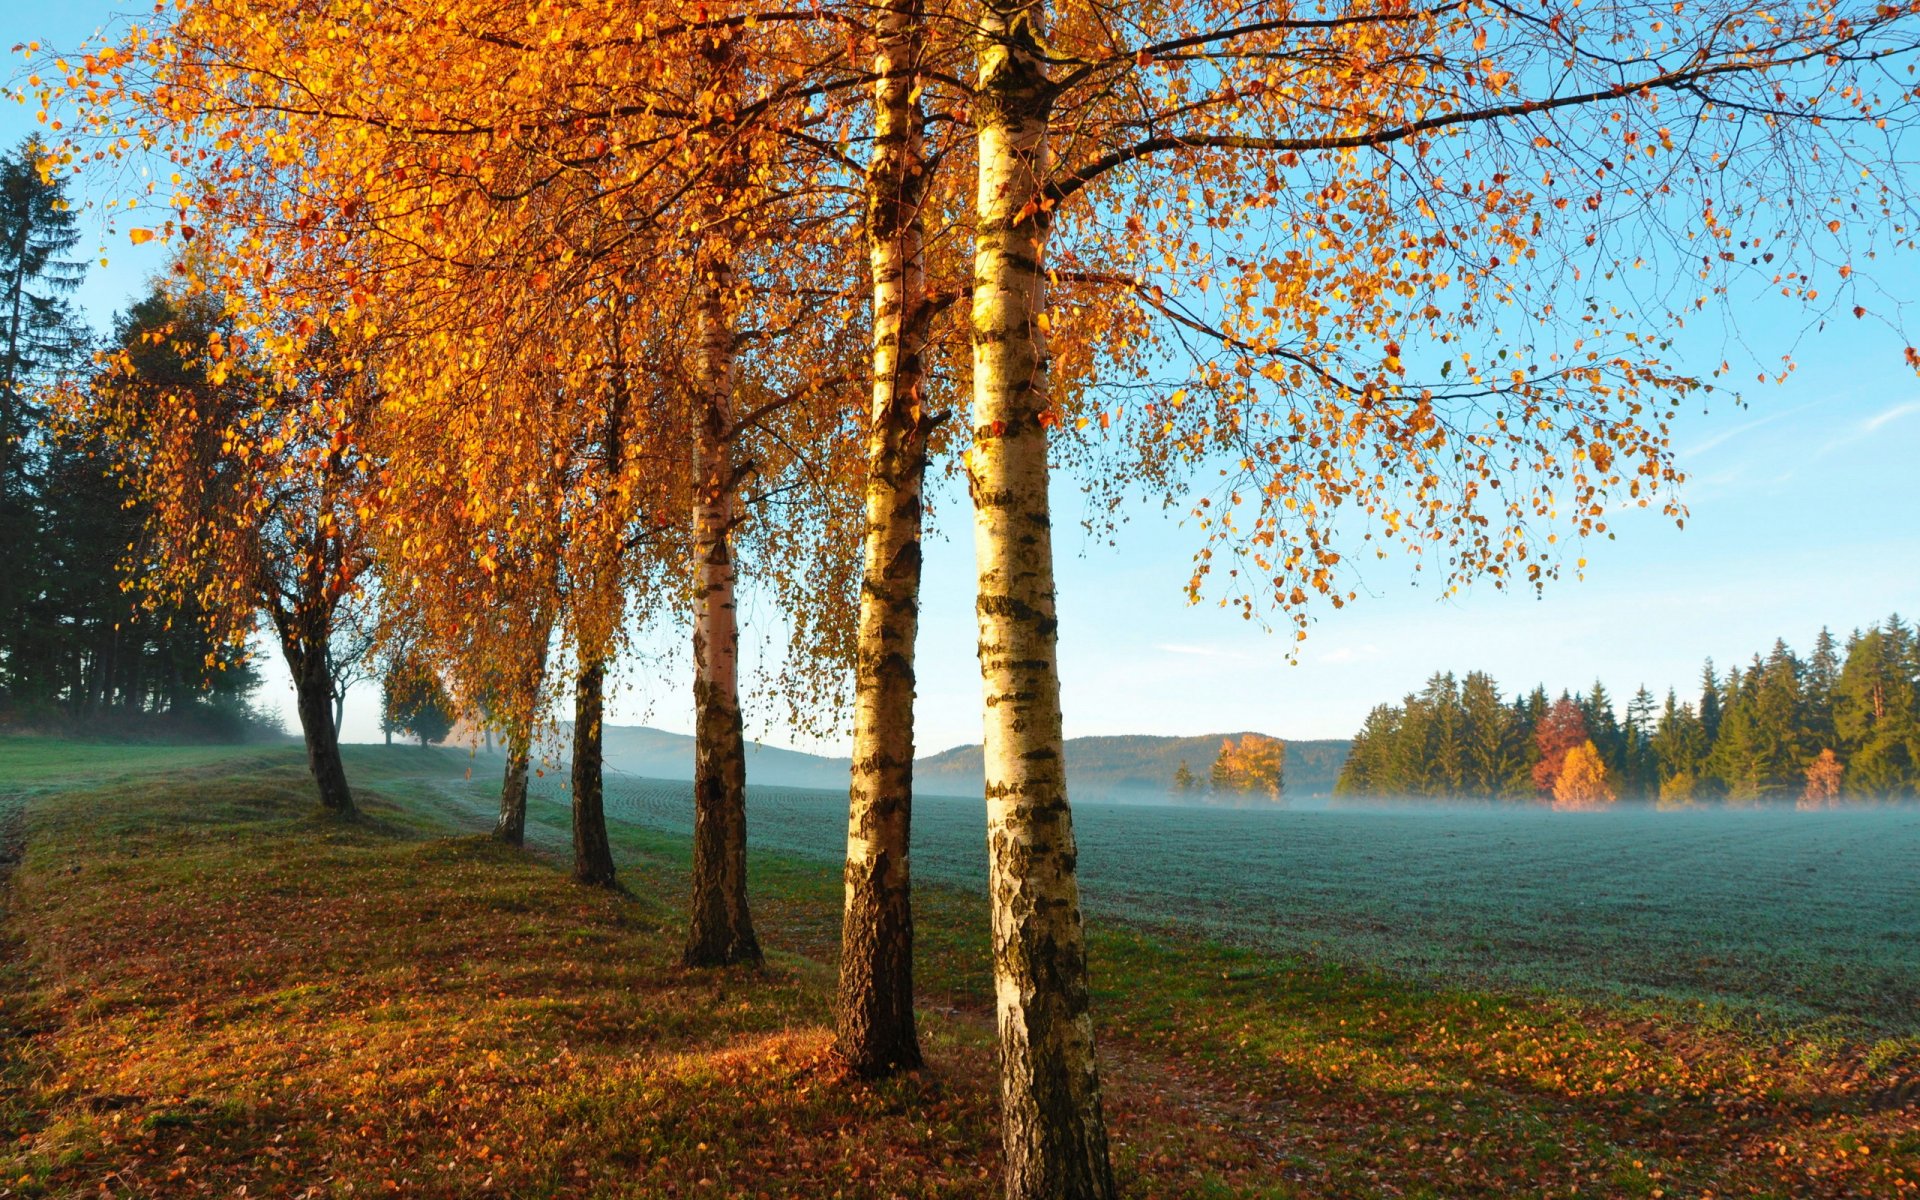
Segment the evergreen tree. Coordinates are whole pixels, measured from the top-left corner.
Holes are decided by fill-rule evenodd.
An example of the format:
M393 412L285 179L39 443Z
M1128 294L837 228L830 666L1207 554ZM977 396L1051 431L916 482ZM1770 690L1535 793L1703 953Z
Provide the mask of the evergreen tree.
M0 546L6 547L7 569L0 572L0 700L13 704L53 701L60 651L50 643L58 622L46 605L48 556L38 499L42 492L39 460L44 451L40 392L78 371L87 347L87 334L62 297L80 284L85 265L65 257L81 239L60 179L43 178L38 167L47 150L37 138L29 138L0 160Z
M1176 794L1184 796L1191 795L1198 782L1186 759L1181 759L1174 774L1173 787Z
M1709 756L1709 777L1731 802L1748 803L1759 797L1758 784L1753 770L1755 737L1753 697L1763 666L1757 655L1750 670L1744 674L1737 668L1729 669L1722 692L1720 730Z
M1395 745L1399 737L1403 710L1388 704L1380 704L1371 710L1352 742L1348 758L1343 765L1334 789L1337 796L1376 797L1391 795L1396 782L1392 774Z
M1722 708L1720 686L1713 661L1709 657L1704 664L1700 683L1701 691L1698 712L1698 716L1709 744L1715 742L1719 736Z
M1433 674L1417 699L1418 719L1424 734L1416 781L1419 794L1454 799L1464 795L1467 770L1467 743L1464 714L1455 677L1450 672Z
M1600 681L1595 680L1591 693L1580 699L1591 737L1606 767L1609 778L1618 778L1624 769L1626 753L1626 739L1610 695Z
M1829 629L1822 626L1802 675L1802 697L1805 715L1805 730L1811 742L1819 748L1835 747L1837 743L1832 707L1834 691L1838 683L1841 664L1839 647Z
M1506 794L1517 769L1518 747L1513 730L1517 716L1502 702L1496 682L1484 672L1470 672L1465 677L1460 690L1460 700L1464 722L1464 771L1463 794L1490 798Z
M1915 693L1912 634L1895 616L1884 627L1873 626L1851 638L1834 695L1833 709L1842 758L1846 766L1845 787L1849 794L1876 796L1893 794L1913 787L1916 779Z
M1810 747L1800 680L1801 666L1783 640L1777 640L1768 657L1749 674L1752 722L1745 771L1751 796L1757 799L1796 795L1804 785L1804 768L1818 747Z
M393 729L417 737L422 748L439 743L450 733L455 721L453 705L438 674L426 666L402 660L391 667L383 679L383 710Z
M1710 748L1710 743L1704 726L1690 705L1680 704L1673 690L1669 689L1665 705L1652 738L1652 749L1659 779L1662 784L1683 775L1695 780L1702 773Z
M1657 761L1653 748L1655 700L1643 684L1629 703L1624 731L1625 745L1623 768L1619 776L1620 791L1628 796L1645 797L1657 794L1660 781Z

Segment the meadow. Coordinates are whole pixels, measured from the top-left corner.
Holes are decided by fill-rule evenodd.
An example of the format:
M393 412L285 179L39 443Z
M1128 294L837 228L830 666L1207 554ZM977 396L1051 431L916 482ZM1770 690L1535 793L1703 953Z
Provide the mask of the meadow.
M193 755L0 741L0 795L9 861L0 951L0 1196L962 1197L990 1193L998 1171L993 1022L976 833L957 800L923 805L916 967L928 1071L873 1087L839 1078L828 1056L840 895L831 793L756 793L752 889L766 970L685 971L677 966L688 862L674 785L631 784L612 829L623 893L577 889L560 870L566 816L549 793L534 804L531 854L489 840L490 787L454 752L356 746L347 755L366 813L354 823L319 816L300 754L291 748ZM1367 957L1420 938L1342 941L1358 905L1473 869L1492 873L1504 836L1584 870L1629 872L1630 825L1598 849L1579 849L1605 826L1577 817L1565 836L1475 814L1293 814L1089 806L1083 819L1098 1023L1116 1165L1126 1195L1150 1197L1902 1197L1920 1190L1920 1043L1846 989L1769 996L1749 971L1736 1021L1680 1004L1608 1000L1604 980L1659 954L1621 935L1626 957L1576 987L1553 988L1551 947L1533 946L1528 983L1498 984L1444 921L1422 933L1466 965L1427 975L1367 967ZM1749 827L1688 820L1669 831L1702 862ZM1286 874L1329 915L1288 917L1253 871ZM1326 948L1270 949L1261 921L1312 927ZM1838 954L1838 916L1794 948L1811 961ZM1367 910L1384 923L1448 901L1437 896ZM1783 920L1778 884L1756 881L1747 900ZM1370 852L1381 866L1369 879L1333 886ZM1910 988L1897 946L1872 962ZM1203 880L1201 846L1232 851ZM1794 862L1784 851L1747 849L1743 861ZM1792 1003L1825 1015L1790 1025ZM1863 878L1910 846L1858 866ZM1490 873L1462 894L1500 890Z
M1338 961L1417 980L1500 986L1685 1009L1698 1021L1760 1020L1799 1030L1899 1037L1920 1030L1920 807L1798 812L1789 809L1658 811L1636 806L1598 814L1481 807L1305 810L1102 803L1096 798L1075 801L1083 899L1090 914L1185 937L1202 936L1250 949ZM829 864L844 858L844 795L822 789L749 788L750 840L756 846ZM914 818L915 877L978 891L985 888L984 807L977 798L919 797ZM609 816L680 836L692 832L692 799L684 783L609 777ZM551 778L541 781L551 804L564 799Z

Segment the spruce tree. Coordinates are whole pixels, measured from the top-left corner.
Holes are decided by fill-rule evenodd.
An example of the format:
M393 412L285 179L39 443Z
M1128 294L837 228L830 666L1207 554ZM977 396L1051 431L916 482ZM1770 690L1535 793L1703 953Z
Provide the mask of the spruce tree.
M1470 672L1465 677L1459 692L1464 721L1464 749L1465 753L1464 794L1487 798L1504 795L1515 769L1514 715L1502 701L1495 681L1484 672Z
M1767 658L1749 674L1752 720L1747 768L1751 793L1756 798L1772 798L1797 794L1805 784L1804 770L1816 751L1807 734L1800 679L1801 665L1783 641L1777 639Z
M1720 685L1712 658L1708 658L1704 664L1700 683L1701 693L1698 709L1698 716L1710 746L1719 736L1722 707Z
M1626 739L1610 695L1602 682L1596 679L1590 693L1580 699L1590 734L1610 777L1619 778L1624 771L1626 754Z
M1624 732L1625 746L1623 769L1618 777L1621 794L1633 797L1656 795L1659 785L1657 762L1652 747L1654 728L1655 700L1643 684L1629 702Z
M8 569L0 572L0 697L12 703L52 701L64 655L56 644L61 624L47 606L46 550L39 502L44 439L41 392L80 367L87 344L86 332L62 297L79 285L86 267L65 257L81 239L59 179L42 177L39 166L47 151L38 138L29 138L0 160L0 412L0 545L7 548Z
M1834 713L1841 754L1846 766L1845 791L1854 795L1885 796L1913 788L1916 781L1916 712L1912 634L1896 616L1885 627L1872 626L1850 639L1844 664L1834 692Z
M1841 666L1839 647L1829 629L1823 626L1816 639L1813 650L1806 663L1802 678L1802 697L1805 714L1805 731L1818 748L1833 748L1836 743L1832 706L1834 689L1837 685Z

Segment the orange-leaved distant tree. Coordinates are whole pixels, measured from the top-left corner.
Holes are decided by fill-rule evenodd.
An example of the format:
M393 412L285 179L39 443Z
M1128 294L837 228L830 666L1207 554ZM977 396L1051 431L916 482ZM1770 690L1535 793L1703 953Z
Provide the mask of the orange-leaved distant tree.
M1544 712L1535 730L1535 743L1538 756L1532 768L1532 779L1538 794L1543 800L1551 798L1569 752L1590 739L1585 713L1581 705L1570 697L1563 695Z
M1846 767L1831 748L1823 748L1805 769L1806 785L1797 802L1797 808L1812 810L1838 806Z
M1249 732L1238 739L1224 739L1211 769L1210 782L1215 794L1238 794L1261 795L1277 800L1282 792L1284 781L1285 743L1277 739Z
M1567 752L1553 785L1553 807L1557 810L1588 810L1606 807L1616 802L1617 793L1609 777L1605 763L1592 740L1585 740Z

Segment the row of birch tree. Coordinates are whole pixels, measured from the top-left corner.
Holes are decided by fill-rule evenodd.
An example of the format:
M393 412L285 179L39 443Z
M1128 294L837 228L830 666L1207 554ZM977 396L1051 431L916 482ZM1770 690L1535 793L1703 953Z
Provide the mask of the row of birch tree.
M67 124L41 170L127 180L123 164L165 163L124 224L130 237L176 244L175 302L194 312L192 377L155 389L130 370L88 409L108 436L138 445L138 484L170 551L148 573L242 635L263 614L293 673L319 793L339 813L354 806L330 721L327 645L344 612L366 606L396 656L433 666L460 701L510 732L501 832L521 836L531 730L554 709L571 713L576 877L612 884L596 748L607 680L641 628L679 627L690 641L698 749L686 965L758 962L746 885L741 596L766 596L765 674L801 722L851 708L853 745L837 1053L862 1077L916 1068L909 849L916 621L930 470L965 479L975 553L1006 1194L1022 1198L1112 1196L1062 742L1051 476L1081 481L1098 525L1144 496L1188 512L1197 543L1188 591L1292 627L1360 596L1360 565L1393 553L1444 582L1539 586L1623 504L1683 515L1668 424L1740 368L1684 340L1687 320L1769 295L1806 319L1873 319L1900 353L1897 273L1874 284L1876 262L1910 247L1915 216L1900 140L1913 119L1916 6L1903 2L1341 0L1327 4L1046 0L825 0L687 5L668 0L187 0L63 59L36 49L30 96Z

